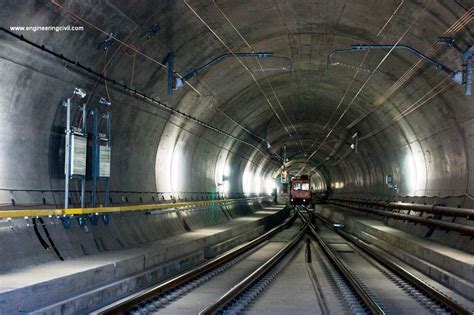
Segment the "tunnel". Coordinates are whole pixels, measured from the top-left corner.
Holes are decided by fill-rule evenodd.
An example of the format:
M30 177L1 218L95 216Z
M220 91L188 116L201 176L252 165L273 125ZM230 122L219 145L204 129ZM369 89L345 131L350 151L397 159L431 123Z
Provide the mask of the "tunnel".
M474 46L474 0L300 0L264 0L258 1L200 0L164 1L4 0L0 5L0 314L53 314L118 313L145 314L163 311L177 314L200 313L308 314L345 313L471 313L474 308L474 174L474 97L472 93ZM252 287L233 294L233 303L216 310L208 306L242 280L237 277L208 298L200 296L196 312L175 296L205 276L195 274L181 283L179 279L222 258L229 259L213 275L216 279L247 259L234 254L252 242L263 248L290 241L295 234L299 237L288 257L258 256L262 264L274 261L276 265L250 285L262 285L261 293L239 309ZM294 205L294 181L303 178L311 184L303 205ZM321 254L326 252L357 275L353 280ZM107 307L132 297L137 305L118 311ZM364 267L382 259L388 262L370 274L364 274ZM407 289L398 294L393 283L407 283ZM328 298L334 287L343 293L346 285L349 297L341 293ZM410 309L401 308L407 299L417 304ZM253 249L242 257L257 255L260 249ZM383 274L391 279L374 281ZM173 280L181 287L168 287ZM146 300L136 300L145 291Z

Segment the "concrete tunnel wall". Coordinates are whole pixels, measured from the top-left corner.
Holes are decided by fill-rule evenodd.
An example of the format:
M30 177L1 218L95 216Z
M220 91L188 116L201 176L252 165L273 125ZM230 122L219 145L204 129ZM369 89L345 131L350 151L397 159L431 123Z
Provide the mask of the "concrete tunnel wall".
M446 75L424 64L391 95L387 92L419 59L397 50L372 74L386 52L370 51L356 76L356 69L363 59L365 53L353 53L335 56L340 65L326 69L326 56L331 50L359 43L394 43L402 36L402 43L427 51L440 35L450 35L463 48L473 43L472 1L442 2L406 1L387 24L398 3L393 1L299 1L297 5L280 1L217 1L218 5L256 51L268 51L293 58L293 72L256 72L262 91L247 72L236 60L226 60L189 81L201 95L188 86L175 91L173 96L166 96L166 71L156 63L115 42L105 53L100 45L107 36L88 24L84 20L107 32L116 32L118 38L160 62L170 50L175 53L175 70L182 74L228 51L181 1L159 2L151 8L146 1L117 3L65 1L58 5L51 1L6 1L0 6L1 27L45 25L85 25L83 32L16 32L53 50L107 75L260 148L264 156L251 147L135 98L109 84L108 89L112 102L112 163L111 190L144 192L161 191L177 196L189 192L215 191L222 175L229 175L227 192L255 191L279 166L272 154L287 144L289 159L307 158L320 144L331 129L331 134L303 170L318 172L324 166L331 177L328 181L337 193L359 193L398 194L384 185L385 175L392 174L400 195L466 195L465 205L472 204L473 188L474 120L473 96L464 96L463 87L452 83ZM14 198L18 203L40 203L42 193L9 192L14 189L63 190L63 170L65 109L59 104L78 86L86 90L91 105L107 93L103 82L0 31L1 48L0 53L0 189L0 203L9 205ZM193 8L225 41L233 51L249 51L245 44L211 2L187 1ZM452 50L445 46L434 49L433 57L458 70L462 64ZM351 134L357 130L362 138L382 127L387 127L359 143L359 154L349 150ZM160 31L147 40L147 31L153 23L159 23ZM48 195L48 202L61 206L60 194ZM413 105L420 106L400 120L391 122ZM374 111L353 128L346 128L354 121L370 111ZM263 95L262 90L282 120L281 124ZM430 92L435 86L443 91L431 98ZM297 172L302 166L295 163L290 171ZM369 75L373 76L355 97ZM257 137L268 140L271 150ZM255 67L251 60L244 60L249 67ZM348 106L347 113L334 124Z

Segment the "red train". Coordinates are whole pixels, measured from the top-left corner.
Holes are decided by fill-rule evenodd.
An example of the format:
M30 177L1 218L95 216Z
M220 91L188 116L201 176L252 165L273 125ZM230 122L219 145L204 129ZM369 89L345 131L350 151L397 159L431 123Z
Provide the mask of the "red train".
M309 176L303 175L298 178L292 178L290 186L290 203L293 205L309 205L311 202L311 181Z

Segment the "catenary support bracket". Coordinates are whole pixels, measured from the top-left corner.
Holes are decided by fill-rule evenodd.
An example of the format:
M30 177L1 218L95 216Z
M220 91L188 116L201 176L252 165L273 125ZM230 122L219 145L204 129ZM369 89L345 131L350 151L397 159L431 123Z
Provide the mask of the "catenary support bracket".
M193 69L185 75L181 77L177 77L175 80L175 89L178 89L184 86L185 82L198 75L203 71L214 65L219 63L223 60L230 57L236 58L240 58L255 57L260 59L265 58L272 58L286 60L290 63L290 73L292 69L292 62L291 58L283 56L279 56L273 55L273 52L238 52L234 53L226 53L215 58L203 65L197 68Z
M410 46L404 45L390 45L392 44L370 45L362 44L352 45L351 48L334 50L327 56L327 67L331 66L331 58L334 54L344 52L352 52L369 50L374 49L402 49L407 50L412 53L425 60L438 69L446 73L457 83L465 86L465 95L472 95L473 67L474 44L472 45L464 51L456 44L452 38L448 37L440 37L437 42L447 44L457 51L463 61L463 69L458 71L454 71L442 63L424 54L418 50Z

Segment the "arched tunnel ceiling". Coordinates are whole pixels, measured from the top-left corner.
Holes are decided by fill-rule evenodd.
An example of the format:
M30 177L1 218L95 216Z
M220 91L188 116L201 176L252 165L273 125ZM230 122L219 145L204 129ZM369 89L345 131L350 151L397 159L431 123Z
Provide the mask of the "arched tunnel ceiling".
M457 70L463 65L452 49L435 44L438 36L452 36L462 48L474 43L473 26L474 0L451 1L290 1L274 0L252 1L170 1L154 3L147 1L87 2L42 0L33 4L10 1L2 6L2 26L25 25L84 25L83 32L17 32L62 54L111 77L259 148L263 155L247 144L206 129L195 123L168 113L111 88L110 92L114 105L114 135L117 151L114 167L132 175L130 179L116 179L115 186L146 190L160 188L160 177L173 177L172 165L178 148L189 172L193 183L180 188L188 190L208 189L214 182L213 171L223 158L241 175L247 162L263 170L261 174L270 174L282 164L276 157L286 145L289 157L302 158L313 168L323 164L337 180L360 186L380 184L384 173L405 174L405 152L424 156L421 164L412 156L418 166L423 164L425 178L410 193L472 192L469 175L473 128L469 127L474 116L473 97L464 95L463 87L452 83L448 76L404 51L384 51L354 52L334 55L332 61L335 65L328 67L326 57L332 50L360 43L392 44L397 42L415 47ZM87 78L72 68L67 73L54 71L63 64L1 34L2 40L9 45L3 59L54 77L63 84L53 93L50 86L38 81L34 86L57 102L73 85L81 85L99 95L109 93L102 82ZM172 96L166 95L166 69L159 65L169 51L175 54L175 71L182 75L224 53L248 51L272 51L292 59L292 72L274 70L288 65L282 60L245 58L228 58L192 79ZM350 152L351 136L356 130L361 138L358 155ZM101 44L110 32L115 33L115 40L105 53ZM457 185L448 188L438 181L448 176ZM20 86L14 84L11 95L33 93L28 90L20 92ZM45 114L47 122L54 124L55 113ZM159 31L152 35L149 31L152 24L159 24ZM439 172L435 169L442 163L451 165ZM438 182L429 185L429 176ZM418 62L419 67L409 71Z

